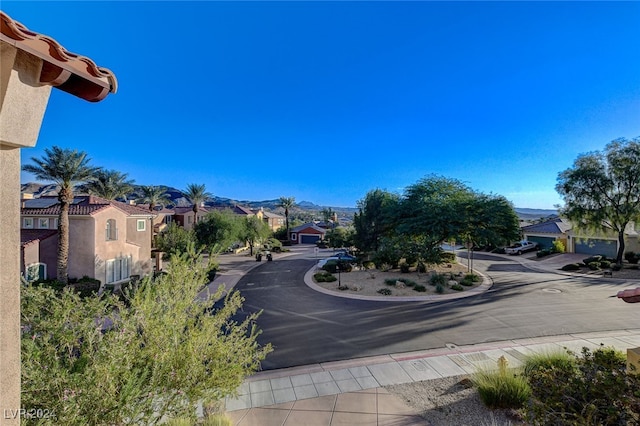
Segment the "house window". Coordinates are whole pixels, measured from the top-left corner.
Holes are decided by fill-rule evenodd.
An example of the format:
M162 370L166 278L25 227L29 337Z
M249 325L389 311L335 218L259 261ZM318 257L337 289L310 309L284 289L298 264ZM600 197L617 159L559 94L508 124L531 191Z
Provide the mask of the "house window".
M114 219L110 219L108 220L107 220L105 233L106 237L106 241L113 241L118 239L118 234L116 225L116 221Z
M107 284L116 282L127 279L130 277L131 260L131 256L124 256L120 257L106 261L106 276L105 283Z
M190 224L192 223L192 218L193 217L189 216L187 218L187 223Z
M59 221L59 219L58 218L54 218L53 221L53 229L58 229Z
M31 229L34 228L34 218L23 218L23 228L27 229Z
M49 218L39 218L38 223L39 223L38 226L40 229L48 229L49 227Z
M297 239L297 235L296 233L292 233L291 236L291 240L296 241Z
M142 219L138 219L137 222L137 231L145 231L146 229L146 220Z
M47 278L47 271L46 264L42 263L34 263L27 266L25 279L29 282L33 282L39 280L43 280Z

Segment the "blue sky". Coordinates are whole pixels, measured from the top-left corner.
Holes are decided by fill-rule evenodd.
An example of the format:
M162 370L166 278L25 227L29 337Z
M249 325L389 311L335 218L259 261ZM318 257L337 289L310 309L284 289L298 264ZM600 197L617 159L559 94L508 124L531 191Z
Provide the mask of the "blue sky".
M23 163L54 145L87 151L94 165L125 172L140 185L166 184L183 190L190 183L204 184L214 195L241 200L262 200L288 196L330 206L353 206L375 187L398 192L431 173L458 179L480 192L504 195L518 207L551 208L562 201L554 190L557 174L571 165L578 154L601 149L614 138L640 136L640 2L551 2L149 2L60 2L2 1L2 10L34 31L52 36L70 51L88 56L117 75L118 93L95 105L53 89L36 148L22 150ZM23 182L34 180L30 175L22 175Z

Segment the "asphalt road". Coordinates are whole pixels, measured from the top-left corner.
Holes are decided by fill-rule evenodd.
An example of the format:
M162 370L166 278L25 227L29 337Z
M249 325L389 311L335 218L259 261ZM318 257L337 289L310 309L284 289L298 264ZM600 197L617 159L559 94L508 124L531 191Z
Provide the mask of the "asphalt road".
M275 349L262 364L264 370L338 360L418 350L442 348L446 345L464 345L503 340L585 332L636 328L640 326L640 306L625 303L615 297L617 291L631 286L620 281L566 276L554 273L533 271L508 258L476 253L473 266L494 282L490 291L480 295L456 300L434 303L412 302L376 302L347 299L315 292L304 284L303 275L314 263L314 259L284 258L264 263L244 276L235 287L245 298L244 313L264 310L257 322L263 331L259 341L272 343Z

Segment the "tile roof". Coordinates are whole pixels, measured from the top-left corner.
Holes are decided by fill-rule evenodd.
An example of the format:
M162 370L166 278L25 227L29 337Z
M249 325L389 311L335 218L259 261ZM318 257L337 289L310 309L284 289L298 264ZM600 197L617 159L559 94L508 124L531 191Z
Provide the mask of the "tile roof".
M560 234L564 233L572 228L572 224L567 220L559 217L548 221L523 227L522 232L533 233Z
M180 215L188 214L193 212L193 206L177 206L173 208L175 214ZM208 209L203 207L199 207L198 210L199 213L205 213L209 211Z
M18 21L14 20L4 12L0 10L0 40L43 60L43 65L40 77L40 83L50 85L88 101L95 102L101 101L110 93L116 93L117 87L117 81L115 75L109 69L97 66L92 60L87 57L70 52L52 38L32 31Z
M121 202L110 200L95 196L77 196L69 207L69 215L91 215L103 209L110 207L115 207L129 215L136 215L151 216L150 212L137 206ZM22 215L58 215L60 212L60 204L58 203L45 208L33 208L25 207L21 209ZM58 199L54 196L46 196L39 199Z
M307 229L312 229L319 232L323 234L327 232L327 230L319 227L313 222L309 222L296 227L290 230L290 232L300 232Z
M21 244L24 246L36 241L40 241L55 235L57 234L57 230L45 229L21 229L20 234Z

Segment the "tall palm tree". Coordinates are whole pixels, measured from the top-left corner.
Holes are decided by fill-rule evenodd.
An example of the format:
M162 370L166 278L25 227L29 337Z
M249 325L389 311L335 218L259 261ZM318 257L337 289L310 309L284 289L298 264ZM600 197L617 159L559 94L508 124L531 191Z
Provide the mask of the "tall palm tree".
M280 197L278 206L284 208L285 210L286 232L287 237L287 241L290 241L289 224L289 209L293 207L295 204L295 198L293 197Z
M194 226L197 221L197 214L199 210L199 206L208 198L212 197L211 193L207 192L204 184L201 185L197 184L189 184L184 192L182 191L183 194L193 205L192 209L194 213Z
M115 200L119 198L126 198L133 190L134 181L127 179L128 175L115 170L99 170L94 177L96 179L83 186L89 194L98 196L110 200Z
M154 214L155 207L159 205L163 207L172 202L168 195L164 186L140 186L142 196L136 199L136 203L148 204L149 211ZM154 227L153 216L151 222L151 248L153 248L155 243L154 236Z
M45 155L41 158L32 157L33 164L27 164L22 167L23 171L31 173L38 179L53 182L61 187L57 196L60 203L60 209L58 225L57 279L66 284L68 280L69 229L69 207L74 199L74 184L90 181L100 169L89 165L90 160L85 152L76 150L64 149L55 146L50 149L45 149Z

